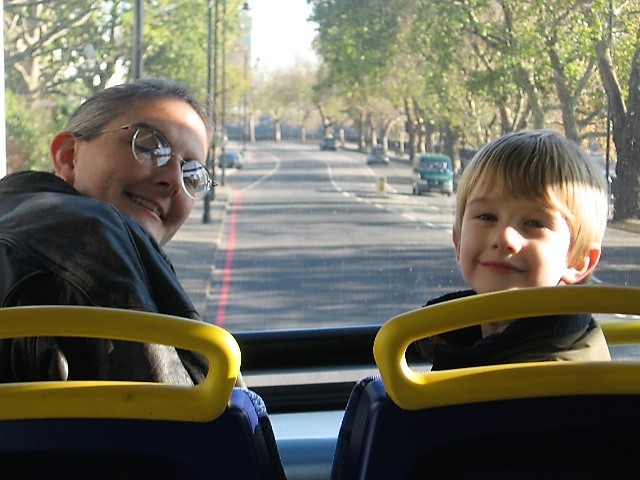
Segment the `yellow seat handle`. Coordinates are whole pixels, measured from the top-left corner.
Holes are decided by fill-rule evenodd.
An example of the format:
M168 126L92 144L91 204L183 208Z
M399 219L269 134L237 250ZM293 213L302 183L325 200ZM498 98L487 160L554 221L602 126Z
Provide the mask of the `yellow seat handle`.
M406 358L407 347L415 341L444 332L483 323L520 318L559 314L584 313L611 313L640 314L640 288L608 286L572 285L571 286L537 287L481 294L432 305L395 316L381 327L374 342L374 356L387 392L396 404L405 409L412 410L444 405L534 396L554 396L570 394L640 393L640 364L608 362L536 362L468 368L436 372L420 373L409 367ZM640 320L602 326L609 343L634 343L640 340Z
M221 327L193 320L161 314L129 310L95 307L69 306L20 306L0 309L0 338L39 336L52 336L102 338L169 345L203 354L209 363L209 370L204 380L196 386L181 386L162 383L115 381L53 381L0 384L0 419L45 418L107 418L156 419L190 421L210 421L222 414L227 406L240 369L240 349L234 337Z

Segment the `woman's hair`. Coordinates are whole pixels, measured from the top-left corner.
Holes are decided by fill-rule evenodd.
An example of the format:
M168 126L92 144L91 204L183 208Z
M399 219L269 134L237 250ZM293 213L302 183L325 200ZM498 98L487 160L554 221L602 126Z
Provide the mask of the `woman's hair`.
M213 126L210 119L201 103L197 101L185 85L171 80L159 78L145 78L107 88L97 92L81 104L69 119L65 130L72 132L86 139L90 139L112 120L134 109L139 101L150 101L160 99L177 99L189 104L202 119L206 129L209 142L213 137Z
M608 186L604 175L582 151L580 147L555 130L540 129L509 133L489 143L479 150L462 174L457 194L454 230L459 234L467 202L472 191L478 188L496 191L500 195L539 200L549 207L559 210L567 222L571 233L570 260L576 261L584 257L593 243L602 244L608 217Z

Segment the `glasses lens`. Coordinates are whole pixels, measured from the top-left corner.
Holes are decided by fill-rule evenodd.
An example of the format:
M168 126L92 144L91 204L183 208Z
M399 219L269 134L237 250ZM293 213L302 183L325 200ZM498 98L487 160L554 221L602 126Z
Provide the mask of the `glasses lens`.
M163 166L169 163L173 154L171 148L166 140L157 132L151 129L137 127L138 129L134 135L132 141L132 147L135 158L141 163L156 166ZM199 198L204 196L211 188L213 183L205 167L199 162L195 160L190 160L182 162L181 166L183 186L186 193L193 198Z
M144 128L139 128L132 138L132 148L136 159L142 163L149 164L156 166L162 166L166 164L170 161L172 154L171 148L166 140L158 133L152 130Z
M187 161L182 165L182 175L184 188L188 195L194 198L199 198L204 196L210 189L212 185L211 179L205 167L200 162L193 160Z

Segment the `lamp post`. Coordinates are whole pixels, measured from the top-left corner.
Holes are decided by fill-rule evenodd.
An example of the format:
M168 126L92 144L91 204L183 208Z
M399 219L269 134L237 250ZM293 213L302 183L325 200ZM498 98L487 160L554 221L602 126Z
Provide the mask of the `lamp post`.
M208 31L207 44L207 84L206 88L207 94L206 112L209 119L213 119L212 110L212 60L213 26L213 0L208 0L207 33ZM214 193L210 191L205 196L203 200L203 212L202 223L206 224L210 222L210 202L214 196ZM209 147L208 163L207 167L215 179L215 152L216 154L215 140ZM217 44L213 48L217 50Z
M250 36L251 26L249 14L249 10L250 10L248 2L244 2L242 9L242 31L243 37L242 41L243 47L243 83L242 106L242 151L246 152L246 138L248 134L247 98L248 80L248 69L250 50Z
M0 68L2 71L2 76L0 76L0 135L0 178L4 177L7 172L6 126L5 105L5 84L4 75L5 69L4 58L4 22L0 27L0 43L3 47L0 51ZM0 5L3 5L3 1L0 0Z
M136 0L134 14L135 17L133 45L133 58L132 75L133 79L140 79L143 75L143 54L142 56L143 48L143 0Z
M611 162L610 156L611 144L611 125L612 127L611 97L607 94L607 115L606 136L605 169L608 191L609 212L608 213L609 217L612 218L613 214L611 207L612 203L612 194ZM609 53L611 53L613 38L613 22L614 18L613 9L613 1L609 0L609 12L608 27L609 43L608 48L610 49Z
M221 104L220 127L223 138L221 142L221 154L225 152L225 145L224 140L226 125L226 43L227 19L227 4L226 0L222 0L222 14L221 37ZM225 185L226 168L224 163L220 166L221 174L220 185L223 186Z

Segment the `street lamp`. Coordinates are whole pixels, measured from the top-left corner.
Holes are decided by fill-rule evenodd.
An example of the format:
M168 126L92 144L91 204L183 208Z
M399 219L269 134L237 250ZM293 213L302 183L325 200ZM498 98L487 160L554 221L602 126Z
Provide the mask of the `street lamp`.
M132 76L134 79L138 79L142 78L143 74L143 0L136 0L134 8L134 21L133 54Z
M611 128L612 124L611 99L610 95L607 95L607 110L606 141L605 164L605 171L608 189L608 193L609 213L613 213L611 209L612 192L611 163L610 153L611 147ZM609 0L608 39L609 42L608 47L611 53L613 38L613 25L614 17L612 0Z
M207 93L206 112L210 120L212 117L211 93L212 55L212 18L213 0L209 0L208 3L207 30L208 34L207 43L207 82L206 89ZM203 200L203 214L202 223L210 223L210 192L207 192ZM210 159L212 151L215 159L215 146L210 145L208 158ZM214 174L216 168L212 165L207 165L207 167L211 167L211 174Z
M222 41L219 41L220 7L220 0L207 0L208 13L207 18L207 30L208 34L207 51L207 113L213 124L215 129L213 141L209 148L209 163L207 166L210 170L211 174L215 177L217 152L217 147L216 137L224 135L224 112L222 112L222 118L220 118L218 110L218 96L220 92L218 81L219 75L218 71L219 46L222 42L223 47L222 55L224 56L224 28ZM210 223L210 201L215 197L215 191L211 191L205 196L202 223ZM220 185L224 186L224 170L223 170ZM227 0L222 0L224 6ZM224 16L222 22L224 27Z
M206 113L210 120L214 118L212 104L215 100L216 90L216 85L212 85L212 45L215 52L215 60L217 63L217 0L215 1L216 13L216 33L214 39L213 28L213 4L214 0L208 0L207 33L208 31L207 46L207 84L206 88L207 94ZM203 200L203 212L202 223L206 224L210 222L210 202L214 196L210 190L205 196ZM212 175L215 175L215 158L216 148L214 142L209 148L209 165L207 165ZM215 119L212 124L216 125ZM214 78L213 82L217 82Z
M226 44L227 20L227 0L222 0L222 14L221 37L221 105L220 128L222 136L223 138L226 126ZM220 185L225 186L226 169L225 164L220 165L221 172ZM221 142L221 156L225 151L224 137Z
M250 50L250 40L251 24L249 14L249 10L250 10L248 2L244 2L242 9L242 29L243 37L242 41L243 47L243 81L242 110L242 151L246 152L246 139L248 132L247 100L248 78L248 69Z

